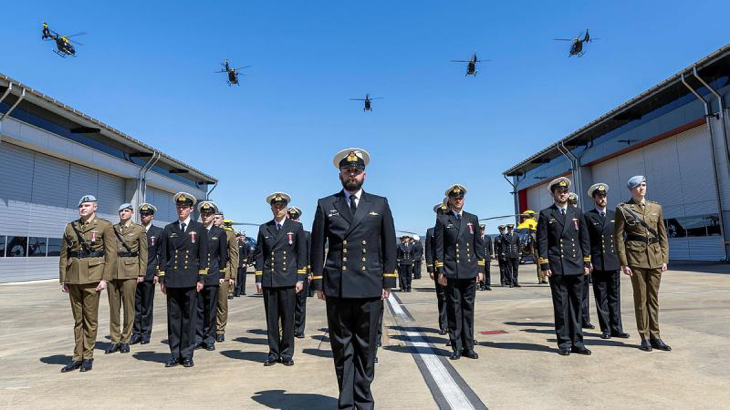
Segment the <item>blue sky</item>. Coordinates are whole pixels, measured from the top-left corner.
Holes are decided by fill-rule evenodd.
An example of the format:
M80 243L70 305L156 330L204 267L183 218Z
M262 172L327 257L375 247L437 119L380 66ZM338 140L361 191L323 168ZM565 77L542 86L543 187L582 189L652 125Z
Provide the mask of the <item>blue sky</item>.
M451 183L463 183L468 189L466 209L483 218L513 212L513 198L501 172L727 43L727 2L710 0L697 7L675 1L550 2L424 1L136 1L121 2L65 1L10 2L3 7L6 17L0 27L3 49L0 71L220 179L212 198L236 221L263 222L272 217L264 196L275 190L288 191L304 213L305 226L310 225L317 198L336 192L340 187L331 159L336 151L352 146L364 147L373 155L364 189L389 198L398 229L423 232L433 224L432 207ZM52 44L39 41L42 21L64 34L85 31L77 59L61 59L51 52ZM598 41L588 45L588 53L581 59L567 57L568 43L552 41L553 37L573 37L588 26ZM236 66L250 65L241 87L227 87L222 74L213 74L226 57ZM473 51L493 61L481 64L478 77L464 78L465 67L448 61L468 58ZM368 94L385 98L375 102L374 112L364 114L358 102L348 100ZM496 222L488 224L488 232L496 231Z

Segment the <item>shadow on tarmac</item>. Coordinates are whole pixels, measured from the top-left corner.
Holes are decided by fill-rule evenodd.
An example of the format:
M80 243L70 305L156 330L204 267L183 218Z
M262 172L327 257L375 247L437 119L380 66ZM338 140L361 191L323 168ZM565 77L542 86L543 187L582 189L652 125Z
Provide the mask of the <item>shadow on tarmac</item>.
M425 342L437 345L444 345L449 339L444 337L430 336L424 336L419 338L419 341L425 341ZM390 335L391 340L392 339L406 342L411 340L411 338L405 335L400 334Z
M164 364L170 359L170 353L161 353L149 351L144 352L137 352L132 354L132 358L133 357L138 360Z
M247 344L264 345L268 345L268 340L266 339L256 339L243 336L233 339L233 341L234 341Z
M302 351L305 354L307 354L319 357L326 358L333 358L333 354L331 350L325 350L317 349L307 348Z
M251 329L247 331L249 332L248 333L260 335L268 335L267 330L263 329Z
M65 365L72 361L72 356L64 355L52 355L50 356L42 357L39 359L42 363L52 365Z
M402 326L389 326L389 330L390 329L401 332L409 331L413 332L428 333L439 333L439 329L435 328L422 327L410 326L406 327Z
M508 322L504 322L504 324L512 326L526 326L531 327L529 326L546 327L554 327L554 323L546 322L517 322L512 321Z
M556 353L558 349L551 348L547 346L535 344L512 342L504 342L500 343L490 342L480 342L479 345L485 347L500 349L513 350L518 350L531 351L551 353Z
M260 363L264 363L268 357L268 353L264 352L244 352L237 350L229 350L227 351L221 351L220 354L232 359L242 360L256 362Z
M301 394L291 393L287 394L285 390L268 390L256 392L252 399L261 405L273 409L328 409L337 408L337 399L332 397L316 394Z

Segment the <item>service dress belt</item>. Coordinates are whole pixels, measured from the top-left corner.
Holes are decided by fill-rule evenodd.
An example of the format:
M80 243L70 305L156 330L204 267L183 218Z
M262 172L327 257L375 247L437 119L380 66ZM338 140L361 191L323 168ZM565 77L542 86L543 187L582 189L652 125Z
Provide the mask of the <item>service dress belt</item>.
M659 243L657 238L651 238L639 235L638 235L631 234L627 235L627 241L632 241L641 242L649 244Z
M103 251L95 251L89 252L85 251L82 251L78 252L69 252L69 256L72 258L82 259L89 258L97 257L101 257L105 256L105 252Z

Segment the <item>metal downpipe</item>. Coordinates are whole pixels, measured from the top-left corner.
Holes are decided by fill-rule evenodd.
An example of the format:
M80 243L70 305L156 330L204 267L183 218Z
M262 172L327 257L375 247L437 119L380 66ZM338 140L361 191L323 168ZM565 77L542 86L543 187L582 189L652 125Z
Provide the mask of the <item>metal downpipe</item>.
M0 117L0 142L2 139L1 135L2 129L2 123L5 118L10 115L15 108L22 102L25 97L26 93L26 89L22 88L21 94L16 102L4 113ZM0 101L1 102L8 96L12 88L12 83L9 83L8 89L6 91L3 95Z
M715 96L718 102L718 111L719 119L721 123L721 129L723 133L723 140L725 147L726 160L728 169L728 173L730 174L730 145L728 139L727 127L725 118L724 105L724 98L720 94L698 75L697 68L693 66L693 74L696 79Z
M216 188L218 184L218 182L215 182L213 186L213 188L206 192L206 200L209 200L210 195Z
M512 189L514 203L514 207L516 216L515 217L516 225L520 224L519 223L519 215L521 212L519 208L519 203L518 192L516 188L517 184L512 182L507 176L503 174L503 178L512 186L513 190Z
M158 151L153 151L152 157L141 167L138 175L137 184L137 199L136 208L138 209L140 205L146 201L146 174L149 169L156 163L160 155ZM140 223L141 219L139 214L135 212L134 217L136 223Z

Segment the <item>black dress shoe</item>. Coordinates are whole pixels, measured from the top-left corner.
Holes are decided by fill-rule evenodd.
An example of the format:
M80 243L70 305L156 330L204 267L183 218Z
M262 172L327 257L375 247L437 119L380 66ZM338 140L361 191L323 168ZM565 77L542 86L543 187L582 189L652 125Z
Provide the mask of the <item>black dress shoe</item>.
M592 352L590 350L583 346L578 347L574 346L572 347L571 348L571 352L574 353L584 355L591 355Z
M670 351L672 350L670 346L666 344L660 339L652 339L650 343L653 348L664 351Z
M601 334L600 338L603 339L610 339L611 337L610 333L606 332L605 332Z
M120 350L121 353L129 353L130 351L130 347L128 343L122 343L119 350Z
M513 285L515 286L514 287L520 288L522 286L517 283Z
M595 325L594 325L590 323L587 323L582 326L583 329L595 329Z
M512 284L511 285L510 283L509 288L513 288L516 286Z
M119 343L113 343L105 350L105 354L110 354L119 351L121 347L121 344Z
M215 345L212 343L210 343L205 345L205 349L208 351L215 351Z
M611 334L612 337L621 338L626 339L624 338L628 338L631 336L627 333L623 332L615 332Z
M165 367L174 367L180 364L181 362L179 358L172 358L166 362Z
M447 330L443 329L440 329L438 333L440 334L438 335L445 335L447 334Z
M463 355L465 357L472 359L478 359L479 357L477 353L473 350L466 350Z
M87 372L92 370L93 366L93 359L87 359L83 360L80 370L80 372Z
M148 336L144 336L140 342L142 344L149 344L150 342L150 337Z
M571 351L569 348L560 348L557 353L563 356L569 356Z
M490 286L486 286L488 287L485 287L486 292L487 291L491 291L492 290Z
M377 355L374 360L374 363L378 363L379 361Z
M452 343L450 339L446 342L446 346L449 347L453 344Z
M233 300L234 297L230 295L228 296L228 300Z
M461 352L459 351L453 351L450 356L449 359L452 360L459 360L461 357Z
M142 337L139 335L134 335L131 337L130 344L132 344L132 345L140 343L142 341Z
M183 358L182 365L185 367L193 367L194 365L193 359L191 358L185 358L184 360Z
M292 358L282 358L281 363L285 366L293 366L294 364L294 362Z
M225 338L224 334L217 334L216 339L217 342L224 342Z
M295 337L298 338L302 339L303 338L305 337L304 333L295 333Z
M267 366L272 366L278 362L279 361L277 358L273 357L268 357L266 361L265 361L263 365L269 367Z
M193 350L198 350L202 348L203 348L204 344L202 343L196 343L193 348L195 349Z
M650 352L653 350L651 345L648 340L642 339L639 349L643 351Z
M73 361L64 366L61 370L61 372L64 373L72 371L79 369L82 365L82 361Z

